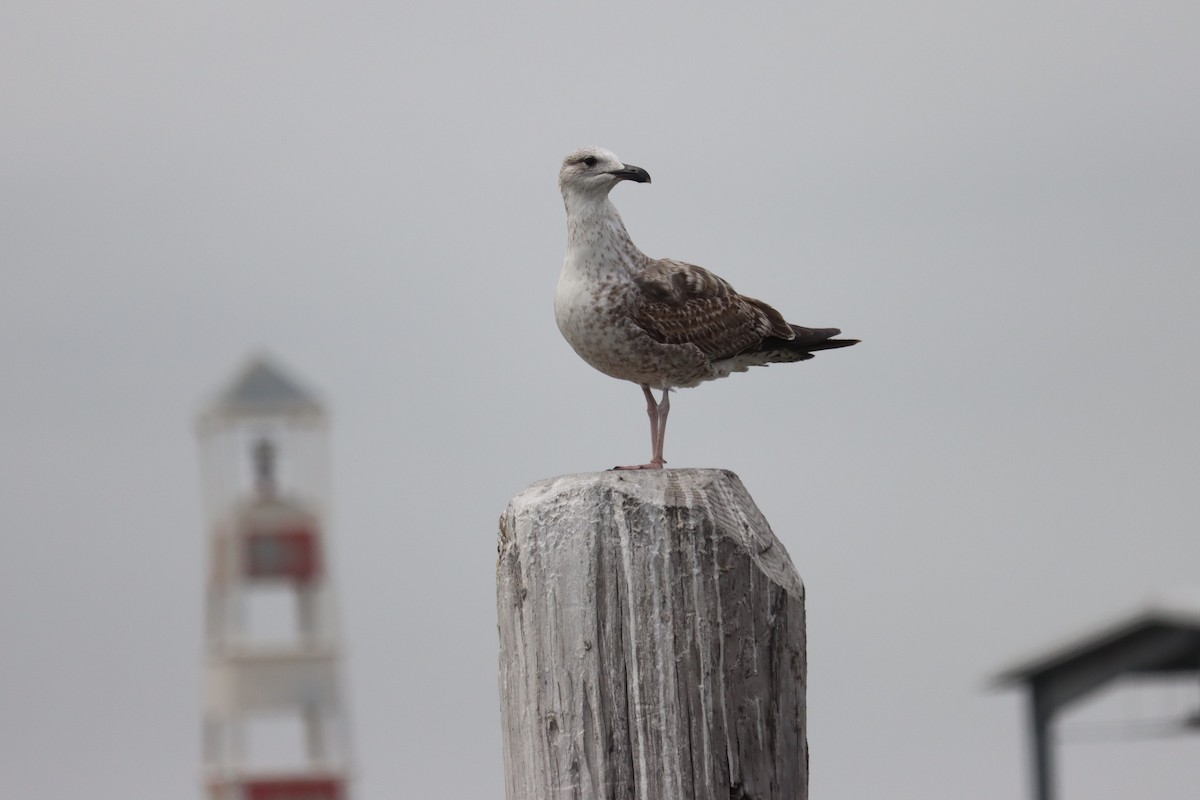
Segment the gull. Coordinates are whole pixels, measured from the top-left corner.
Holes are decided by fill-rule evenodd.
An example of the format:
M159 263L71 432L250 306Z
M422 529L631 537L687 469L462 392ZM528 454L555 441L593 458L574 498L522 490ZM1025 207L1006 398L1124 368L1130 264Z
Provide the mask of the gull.
M809 328L791 324L769 304L737 293L729 282L702 267L676 260L649 258L633 243L608 193L621 181L651 183L650 175L642 168L623 163L613 152L595 146L578 149L564 159L558 179L567 214L567 250L555 297L555 318L562 335L584 361L606 375L638 384L644 393L651 430L651 459L649 463L615 469L661 469L670 392L677 388L688 388L757 366L811 359L816 351L851 346L859 340L832 338L841 333L838 328ZM662 390L662 400L656 403L653 390Z

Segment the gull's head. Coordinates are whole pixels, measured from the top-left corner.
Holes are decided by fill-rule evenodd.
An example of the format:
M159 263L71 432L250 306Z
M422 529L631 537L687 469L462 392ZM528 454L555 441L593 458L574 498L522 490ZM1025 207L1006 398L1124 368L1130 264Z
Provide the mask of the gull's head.
M650 175L642 168L623 163L614 153L603 148L592 146L578 149L564 159L559 177L560 188L565 198L573 196L581 198L589 197L604 198L615 185L625 179L648 184L651 180Z

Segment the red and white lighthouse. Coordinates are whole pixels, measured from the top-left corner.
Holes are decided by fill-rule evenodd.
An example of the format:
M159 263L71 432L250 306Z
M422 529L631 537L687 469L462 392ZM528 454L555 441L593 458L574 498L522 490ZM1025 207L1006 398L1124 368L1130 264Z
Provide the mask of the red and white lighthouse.
M320 404L267 360L251 361L203 413L198 424L210 540L206 612L206 677L203 758L209 800L346 800L349 753L347 720L340 687L340 659L336 612L325 525L328 502L327 418Z

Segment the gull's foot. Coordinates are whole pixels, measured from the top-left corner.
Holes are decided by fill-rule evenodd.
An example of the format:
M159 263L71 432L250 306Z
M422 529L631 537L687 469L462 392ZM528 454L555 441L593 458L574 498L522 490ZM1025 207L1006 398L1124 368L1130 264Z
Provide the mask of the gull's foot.
M619 470L647 470L658 469L660 470L664 468L665 461L653 461L646 464L626 466L617 466L612 468L612 471Z

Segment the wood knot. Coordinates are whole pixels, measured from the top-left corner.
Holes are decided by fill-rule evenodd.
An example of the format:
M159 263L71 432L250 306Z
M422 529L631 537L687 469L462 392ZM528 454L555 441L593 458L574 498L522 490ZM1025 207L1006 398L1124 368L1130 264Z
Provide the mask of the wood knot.
M750 794L746 792L741 782L738 782L730 785L730 800L753 800Z

